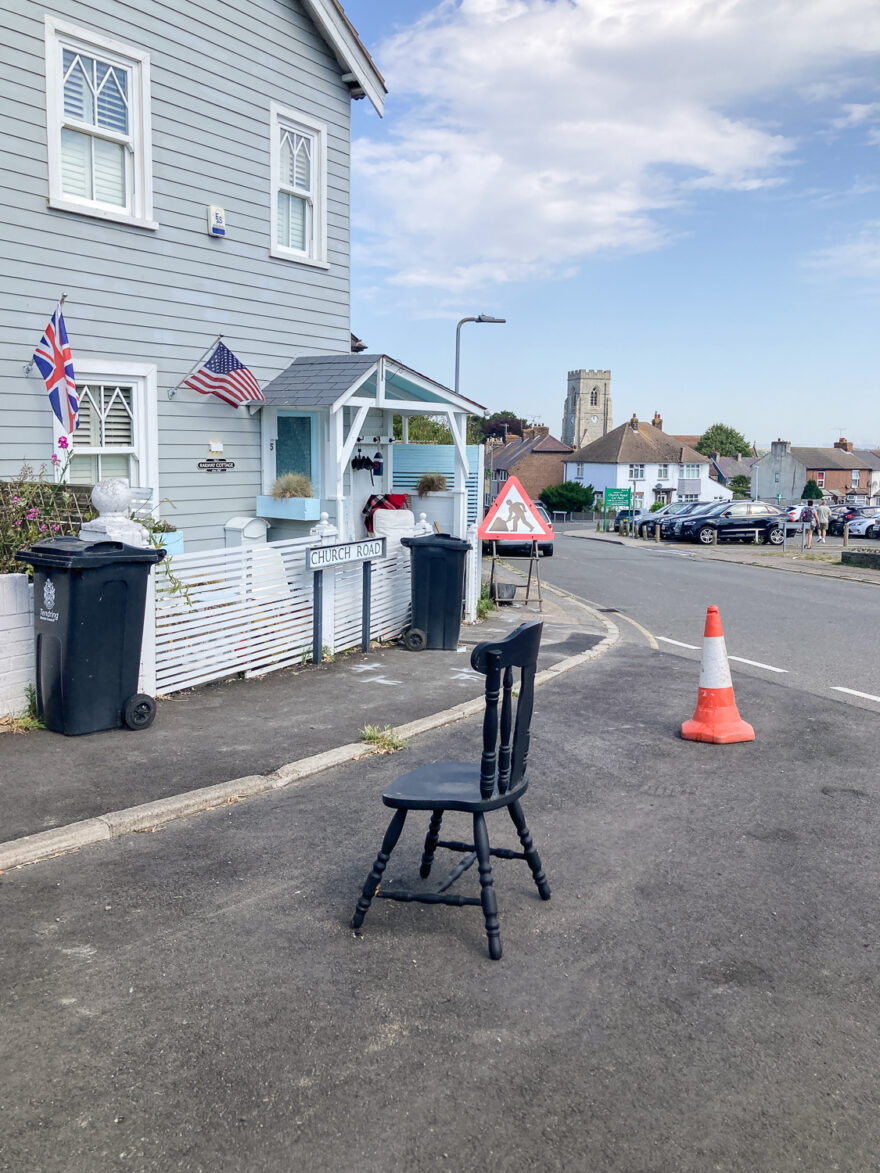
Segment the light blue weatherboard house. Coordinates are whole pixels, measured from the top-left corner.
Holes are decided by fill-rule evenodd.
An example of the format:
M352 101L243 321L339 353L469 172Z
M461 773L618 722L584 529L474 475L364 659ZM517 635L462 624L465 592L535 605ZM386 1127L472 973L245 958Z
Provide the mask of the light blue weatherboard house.
M7 7L0 55L5 85L0 101L7 146L0 184L6 228L0 247L0 478L15 476L24 464L47 467L60 433L38 372L24 370L61 294L82 403L69 477L82 485L120 475L181 531L188 551L222 546L236 530L231 521L264 516L275 539L305 533L323 509L346 538L359 535L361 508L369 495L395 489L395 455L412 475L412 458L390 444L395 414L439 414L450 423L456 443L444 453L421 452L422 472L448 462L449 497L426 503L457 533L464 533L469 456L464 444L466 414L482 409L384 355L350 353L350 103L364 97L381 114L386 87L337 0L219 0L208 7L163 0L33 0ZM237 409L180 385L218 334L266 390L267 406ZM284 504L266 500L277 474L302 471L312 480L314 499ZM363 454L380 457L381 475L350 469L360 436Z

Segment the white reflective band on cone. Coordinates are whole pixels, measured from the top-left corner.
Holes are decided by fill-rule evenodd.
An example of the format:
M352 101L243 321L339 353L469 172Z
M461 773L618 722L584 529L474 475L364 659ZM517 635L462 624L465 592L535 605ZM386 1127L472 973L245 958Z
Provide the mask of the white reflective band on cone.
M704 637L699 687L709 689L722 689L731 688L732 684L724 637Z

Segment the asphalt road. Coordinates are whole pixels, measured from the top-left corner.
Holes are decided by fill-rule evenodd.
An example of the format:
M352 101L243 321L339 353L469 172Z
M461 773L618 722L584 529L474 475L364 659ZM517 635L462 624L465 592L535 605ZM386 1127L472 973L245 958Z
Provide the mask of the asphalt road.
M645 630L641 632L625 620L619 623L625 635L641 640L653 637L663 653L698 660L707 605L719 605L729 655L755 662L750 665L731 659L733 673L750 673L828 700L842 700L880 713L880 700L852 695L859 692L880 699L880 588L865 584L692 557L685 544L627 546L556 535L554 557L541 562L542 579L605 608L613 608Z
M522 860L493 860L504 952L501 962L488 961L480 910L375 902L358 938L347 923L389 817L379 792L397 774L437 758L480 758L481 722L477 717L418 739L400 754L355 762L291 788L21 869L0 877L3 935L0 976L0 1169L15 1173L367 1173L529 1169L566 1173L869 1173L879 1154L878 789L873 714L835 702L804 718L801 693L754 677L739 678L737 700L759 735L754 743L716 747L681 741L677 727L696 699L695 665L631 643L537 691L525 811L552 888L552 900L541 902ZM384 876L389 886L415 883L428 818L412 815ZM487 820L495 846L517 847L510 820L499 810ZM457 839L470 834L467 816L450 816L443 832ZM470 896L480 887L472 868L456 888ZM437 852L438 880L461 857Z

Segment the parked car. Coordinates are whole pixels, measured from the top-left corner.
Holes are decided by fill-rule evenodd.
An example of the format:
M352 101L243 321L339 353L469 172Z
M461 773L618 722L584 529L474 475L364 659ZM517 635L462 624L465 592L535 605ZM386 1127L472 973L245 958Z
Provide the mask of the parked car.
M620 522L624 520L629 521L633 518L634 524L638 524L639 519L645 515L646 511L642 508L637 508L633 510L629 509L623 509L619 510L614 520L613 530L618 533L620 529Z
M663 519L677 515L687 508L687 502L672 502L655 511L650 511L637 521L637 533L644 538L653 538L656 530Z
M687 503L679 513L661 519L660 526L661 539L675 538L680 531L679 524L684 518L706 513L722 506L724 502L715 502L700 501Z
M535 543L531 541L502 540L498 540L498 551L501 556L507 555L516 556L530 556ZM549 513L542 501L534 501L533 505L544 521L549 529L553 534L553 524ZM549 541L538 541L537 548L539 555L550 558L553 554L553 540ZM491 554L493 543L484 541L482 548L484 554Z
M845 524L860 514L865 507L850 504L848 505L838 506L833 509L829 525L829 534L837 536L842 535Z
M760 541L768 541L774 545L781 545L784 539L787 515L776 507L760 501L730 501L706 514L696 514L682 520L679 537L697 541L707 546L717 541L754 541L756 537Z
M849 532L850 536L873 538L880 536L880 507L864 508L849 521Z

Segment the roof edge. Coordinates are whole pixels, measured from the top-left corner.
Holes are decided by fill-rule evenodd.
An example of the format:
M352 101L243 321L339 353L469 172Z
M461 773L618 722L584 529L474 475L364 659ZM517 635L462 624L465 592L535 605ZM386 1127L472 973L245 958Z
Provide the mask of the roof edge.
M383 113L385 96L388 92L383 78L355 29L338 0L300 0L333 52L341 66L352 74L380 117Z

